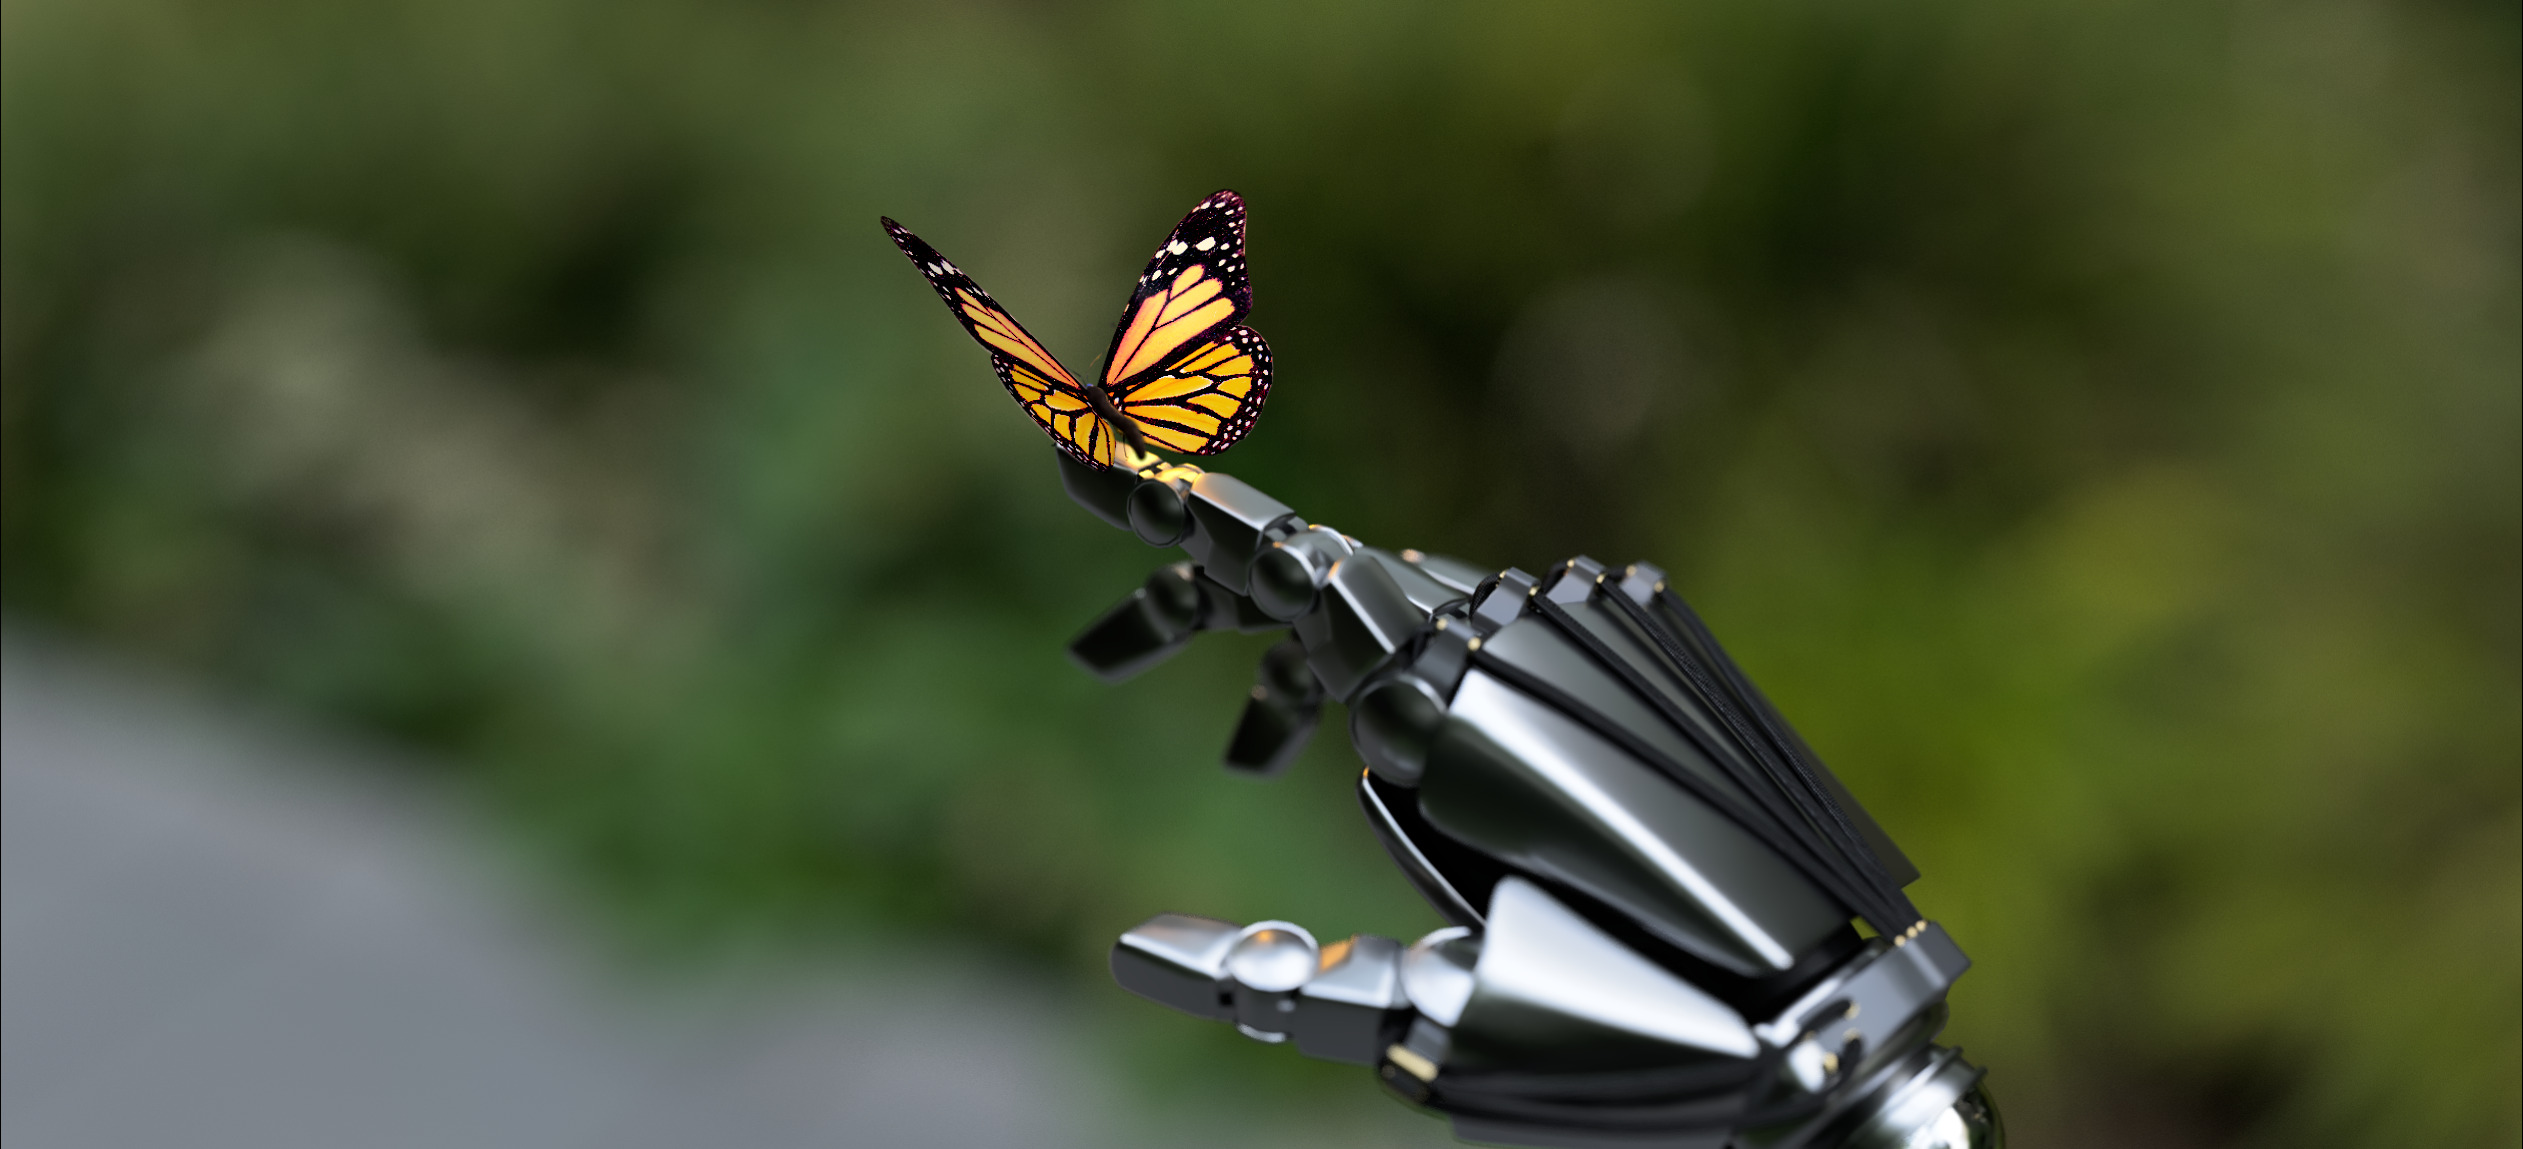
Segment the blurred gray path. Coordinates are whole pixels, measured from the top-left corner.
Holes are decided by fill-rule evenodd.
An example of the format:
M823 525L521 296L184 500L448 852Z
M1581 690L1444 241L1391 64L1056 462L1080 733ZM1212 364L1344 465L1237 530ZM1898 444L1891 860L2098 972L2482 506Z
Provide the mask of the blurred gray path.
M0 1134L8 1149L482 1146L1061 1146L1324 1143L1326 1129L1271 1131L1175 1113L1173 1132L1123 1109L1094 1057L1077 1056L1054 996L968 963L899 960L843 979L797 972L719 990L685 988L666 1001L603 975L516 883L490 871L460 814L339 745L257 724L117 674L18 632L0 643ZM1434 1126L1400 1114L1332 1139L1354 1144L1448 1144Z

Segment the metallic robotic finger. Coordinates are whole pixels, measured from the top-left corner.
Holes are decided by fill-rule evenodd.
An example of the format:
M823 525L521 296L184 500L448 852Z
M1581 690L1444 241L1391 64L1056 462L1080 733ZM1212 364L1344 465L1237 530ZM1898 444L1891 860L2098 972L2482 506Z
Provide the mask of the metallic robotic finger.
M1299 925L1162 914L1123 934L1111 953L1113 976L1130 992L1310 1056L1369 1066L1401 1098L1447 1115L1462 1139L1511 1145L1693 1149L1965 1148L2002 1145L2002 1130L1977 1068L1933 1041L1946 1020L1945 992L1970 963L1943 928L1920 917L1902 892L1917 872L1729 659L1656 568L1573 559L1539 576L1362 544L1223 474L1125 452L1125 466L1099 467L1061 455L1063 487L1089 512L1153 545L1185 552L1079 634L1070 652L1087 669L1116 682L1156 665L1206 630L1290 631L1266 656L1224 758L1228 769L1266 776L1286 768L1318 725L1327 699L1347 707L1366 819L1410 882L1453 924L1408 944L1366 934L1325 944Z

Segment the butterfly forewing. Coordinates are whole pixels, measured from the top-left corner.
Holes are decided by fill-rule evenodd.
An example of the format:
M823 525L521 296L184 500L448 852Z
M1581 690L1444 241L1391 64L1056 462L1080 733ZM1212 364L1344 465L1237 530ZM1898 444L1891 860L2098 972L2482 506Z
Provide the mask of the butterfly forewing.
M1249 311L1251 296L1245 246L1246 208L1233 191L1220 191L1203 200L1177 224L1145 268L1116 328L1102 383L1108 396L1152 445L1182 453L1213 454L1226 448L1250 428L1269 386L1269 348L1258 334L1238 323Z
M914 234L890 219L882 220L887 233L933 287L973 338L987 349L1000 379L1020 405L1069 455L1093 465L1108 466L1114 461L1115 435L1090 402L1075 377L973 279Z

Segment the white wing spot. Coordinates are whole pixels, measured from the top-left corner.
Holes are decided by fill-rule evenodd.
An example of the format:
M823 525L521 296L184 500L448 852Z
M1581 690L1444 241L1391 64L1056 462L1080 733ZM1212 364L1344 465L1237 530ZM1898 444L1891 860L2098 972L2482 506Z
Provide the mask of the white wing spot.
M1180 255L1185 253L1188 249L1183 242L1176 240L1169 245L1169 249L1173 254Z
M1211 250L1216 244L1216 239L1213 237L1202 239L1196 246L1197 250L1206 251Z

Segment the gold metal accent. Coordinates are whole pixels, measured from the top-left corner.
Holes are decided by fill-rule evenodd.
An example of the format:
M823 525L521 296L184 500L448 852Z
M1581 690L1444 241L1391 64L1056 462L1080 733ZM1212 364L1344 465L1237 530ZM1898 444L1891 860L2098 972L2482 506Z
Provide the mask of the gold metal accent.
M1403 548L1399 553L1401 558L1408 562L1415 564L1422 562L1425 558L1424 553L1414 548Z
M1387 1060L1424 1083L1432 1081L1437 1072L1437 1066L1425 1057L1399 1043L1389 1046L1385 1054Z
M1483 643L1483 639L1476 637L1468 641L1466 649L1469 651L1476 651L1480 649Z

